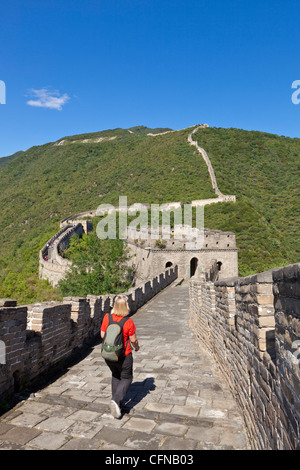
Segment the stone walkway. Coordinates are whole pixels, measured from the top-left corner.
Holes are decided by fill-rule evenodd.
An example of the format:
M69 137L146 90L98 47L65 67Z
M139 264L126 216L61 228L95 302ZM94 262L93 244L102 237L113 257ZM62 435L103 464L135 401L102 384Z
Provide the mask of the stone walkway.
M242 417L226 383L211 356L196 343L188 326L188 283L178 286L172 285L157 296L133 316L141 349L134 353L134 380L126 399L126 408L121 420L112 419L109 412L110 394L110 373L100 354L100 345L95 345L83 360L73 365L53 382L33 393L8 412L0 417L0 449L87 450L177 450L224 449L243 450L249 448Z

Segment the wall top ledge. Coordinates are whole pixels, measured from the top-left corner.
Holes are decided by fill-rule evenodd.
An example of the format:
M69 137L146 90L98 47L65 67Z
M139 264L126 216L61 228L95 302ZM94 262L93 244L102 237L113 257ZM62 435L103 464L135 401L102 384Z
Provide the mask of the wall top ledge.
M259 283L273 283L273 278L272 274L273 270L269 270L267 271L248 276L239 278L237 282L237 284L242 285L254 284Z
M0 307L13 307L17 306L17 302L16 300L8 299L0 299Z
M234 286L265 283L269 283L271 284L275 281L285 281L296 280L300 278L300 263L296 263L284 267L280 267L271 269L267 271L251 275L244 277L234 277L216 281L214 284L221 287L224 286L232 287Z
M70 296L66 297L63 297L63 303L73 301L78 302L82 301L86 301L87 299L86 297L78 296Z
M226 286L230 287L246 285L254 284L259 283L273 283L272 270L264 272L255 274L244 277L234 277L216 281L214 284L217 286Z
M299 280L300 276L300 263L296 263L280 268L274 269L273 272L273 280L276 281L282 281Z
M233 278L228 278L221 280L216 281L214 284L217 286L223 287L224 286L230 287L234 287L237 283L240 278L238 277L231 277Z

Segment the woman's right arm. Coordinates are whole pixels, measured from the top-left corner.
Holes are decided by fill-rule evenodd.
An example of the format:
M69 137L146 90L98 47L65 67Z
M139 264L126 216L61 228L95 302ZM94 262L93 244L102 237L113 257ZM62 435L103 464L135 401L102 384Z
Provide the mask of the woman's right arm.
M135 334L129 337L130 341L136 352L137 351L139 350L139 345L138 340L136 336L136 334Z

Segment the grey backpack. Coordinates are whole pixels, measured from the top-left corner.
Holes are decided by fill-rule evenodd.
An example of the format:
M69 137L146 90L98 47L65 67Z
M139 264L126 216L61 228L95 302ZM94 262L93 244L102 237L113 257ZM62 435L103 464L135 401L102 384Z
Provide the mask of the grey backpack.
M120 358L124 356L125 350L128 343L128 340L125 346L123 340L123 327L128 318L124 317L118 322L114 321L111 313L109 313L109 323L106 330L104 338L103 338L101 354L104 359L114 362L118 362Z

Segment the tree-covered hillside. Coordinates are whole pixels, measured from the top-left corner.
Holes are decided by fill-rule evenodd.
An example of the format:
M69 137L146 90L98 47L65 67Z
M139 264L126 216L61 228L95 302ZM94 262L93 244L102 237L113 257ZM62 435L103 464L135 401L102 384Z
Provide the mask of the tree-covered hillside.
M61 138L59 141L37 146L6 160L0 168L0 297L16 298L20 303L59 298L60 292L54 290L47 282L38 280L38 252L43 245L59 228L59 221L73 213L97 208L102 203L118 204L120 196L127 196L128 204L138 203L188 202L192 200L215 197L211 184L207 168L199 153L186 141L190 128L153 137L148 133L163 133L169 129L149 129L143 126L129 129L118 129ZM299 222L299 210L297 203L299 171L300 141L263 133L229 129L206 128L198 131L194 137L207 152L212 162L220 190L225 194L236 194L237 203L214 204L205 208L205 225L209 228L235 231L239 249L240 271L243 275L300 260L300 248L297 233Z

